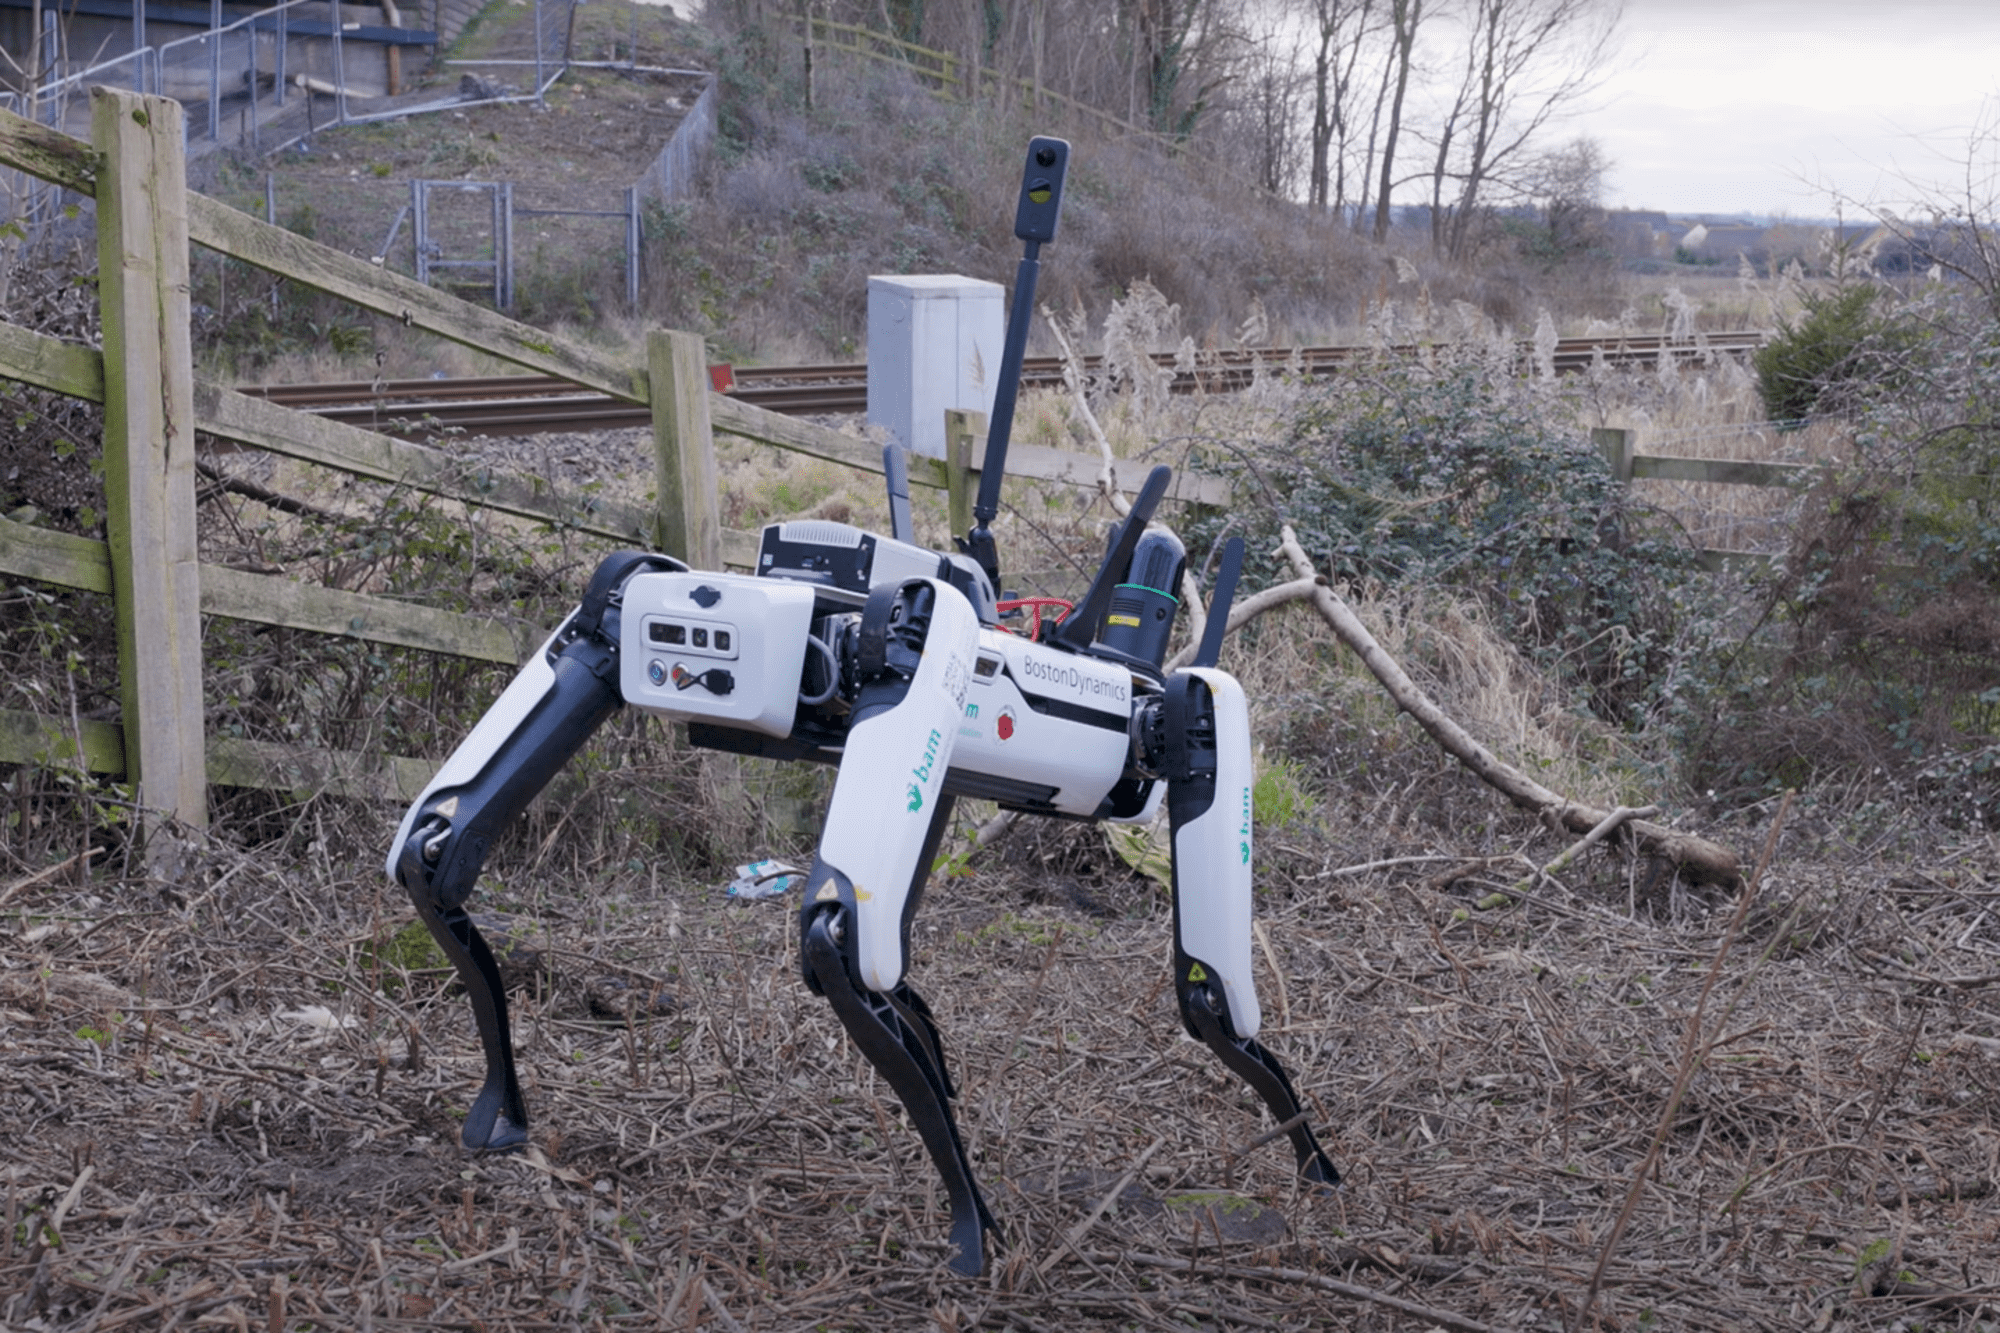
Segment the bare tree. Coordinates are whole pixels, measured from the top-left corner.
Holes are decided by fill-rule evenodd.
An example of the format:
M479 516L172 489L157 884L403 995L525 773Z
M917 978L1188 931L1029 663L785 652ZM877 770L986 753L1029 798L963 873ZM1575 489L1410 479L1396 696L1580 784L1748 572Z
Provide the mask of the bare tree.
M1307 14L1314 36L1312 84L1312 119L1310 128L1309 203L1315 208L1340 212L1346 205L1346 175L1354 122L1355 81L1364 50L1380 25L1376 18L1376 0L1307 0Z
M1213 77L1207 67L1212 64L1227 66L1227 56L1215 59L1228 41L1228 34L1220 30L1212 0L1123 0L1119 13L1131 55L1132 95L1127 118L1165 133L1183 137L1192 132L1216 89L1227 77Z
M1948 275L1976 289L1990 314L2000 320L2000 104L1988 103L1970 130L1962 158L1958 159L1959 179L1948 189L1906 177L1903 182L1916 202L1914 216L1906 218L1883 209L1863 205L1908 254L1910 264L1931 267L1939 278Z
M1393 44L1390 59L1385 68L1383 86L1385 91L1393 81L1393 94L1389 101L1387 125L1383 128L1380 168L1373 227L1373 239L1379 243L1386 239L1390 221L1391 193L1396 182L1393 174L1395 151L1402 127L1402 118L1417 32L1423 16L1423 0L1389 0L1389 17ZM1382 101L1378 94L1377 119L1379 124Z
M1276 26L1252 37L1233 87L1236 104L1232 119L1238 121L1249 139L1258 184L1272 195L1289 196L1298 182L1299 168L1296 129L1306 81L1294 57L1289 34Z
M1600 143L1593 139L1581 136L1556 149L1533 156L1523 169L1521 187L1538 211L1541 227L1532 248L1551 259L1561 259L1585 252L1606 241L1601 200L1603 180L1611 165Z
M1607 74L1622 6L1613 0L1470 0L1470 35L1462 73L1449 110L1437 131L1438 151L1433 164L1434 244L1454 257L1465 255L1480 208L1503 187L1520 185L1516 171L1527 164L1534 140L1555 120L1599 88ZM1446 180L1455 185L1455 196L1445 216Z

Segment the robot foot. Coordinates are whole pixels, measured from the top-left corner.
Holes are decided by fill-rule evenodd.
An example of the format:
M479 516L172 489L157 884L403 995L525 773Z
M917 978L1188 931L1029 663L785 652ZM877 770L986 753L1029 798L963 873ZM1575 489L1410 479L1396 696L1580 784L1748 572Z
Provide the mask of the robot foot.
M1184 1003L1187 1016L1203 1042L1229 1068L1239 1076L1262 1098L1279 1125L1291 1124L1288 1134L1297 1155L1299 1173L1309 1180L1326 1187L1339 1184L1340 1175L1315 1137L1291 1082L1277 1058L1255 1040L1235 1037L1229 1030L1206 987L1196 987L1187 993Z
M853 982L841 944L845 932L844 911L833 906L810 919L804 934L805 963L860 1051L887 1080L908 1111L945 1186L952 1214L951 1239L958 1249L949 1266L968 1278L982 1274L985 1233L998 1230L980 1194L948 1103L952 1092L929 1007L905 984L888 995L866 990Z

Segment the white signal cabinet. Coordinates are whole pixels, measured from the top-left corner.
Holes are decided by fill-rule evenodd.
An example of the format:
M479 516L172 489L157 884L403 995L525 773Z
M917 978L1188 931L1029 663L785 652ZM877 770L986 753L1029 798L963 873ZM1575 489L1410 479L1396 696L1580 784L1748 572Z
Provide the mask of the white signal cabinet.
M868 290L868 423L883 427L912 454L940 459L945 455L944 412L957 409L991 413L1005 330L1004 291L999 284L957 275L871 275Z

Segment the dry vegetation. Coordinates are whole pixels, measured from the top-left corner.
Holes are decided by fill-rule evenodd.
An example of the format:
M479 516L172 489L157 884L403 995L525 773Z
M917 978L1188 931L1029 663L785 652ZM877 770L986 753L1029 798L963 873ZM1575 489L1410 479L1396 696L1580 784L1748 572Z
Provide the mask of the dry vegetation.
M1253 1102L1178 1032L1167 977L1168 916L1162 896L1077 833L1028 834L933 890L917 933L917 980L937 1008L963 1088L960 1114L1009 1244L986 1281L953 1280L942 1267L943 1214L912 1132L798 977L789 907L724 899L709 880L565 856L500 874L538 1148L525 1157L466 1160L454 1140L480 1057L448 977L408 949L410 915L371 861L387 830L380 810L303 806L295 838L264 848L211 843L181 885L154 883L118 863L9 883L0 955L9 1134L0 1310L12 1326L963 1328L1557 1327L1575 1310L1698 1029L1707 1056L1672 1124L1596 1307L1602 1327L1973 1327L1996 1284L1996 1026L1991 842L1941 846L1920 870L1797 860L1795 825L1734 947L1711 974L1730 904L1691 900L1609 855L1485 907L1556 845L1524 828L1495 829L1490 860L1460 861L1468 839L1423 817L1425 804L1477 805L1458 779L1433 771L1430 787L1364 805L1350 797L1265 834L1259 886L1268 1035L1291 1063L1348 1179L1338 1195L1301 1194L1281 1143L1240 1152L1263 1128ZM1343 1282L1394 1295L1410 1313L1340 1295Z

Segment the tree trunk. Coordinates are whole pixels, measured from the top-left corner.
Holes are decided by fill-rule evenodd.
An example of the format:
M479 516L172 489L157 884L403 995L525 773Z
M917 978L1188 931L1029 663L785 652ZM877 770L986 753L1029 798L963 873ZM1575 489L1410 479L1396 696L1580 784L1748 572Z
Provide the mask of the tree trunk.
M1329 47L1330 38L1323 30L1315 60L1314 79L1314 105L1310 139L1311 158L1310 162L1309 207L1323 212L1329 205L1329 149L1333 128L1329 81L1332 69Z
M1395 58L1395 87L1387 130L1383 142L1380 178L1373 229L1373 239L1379 243L1386 239L1390 221L1394 153L1400 130L1400 119L1410 71L1415 31L1421 16L1422 0L1395 0L1392 16L1397 50Z

